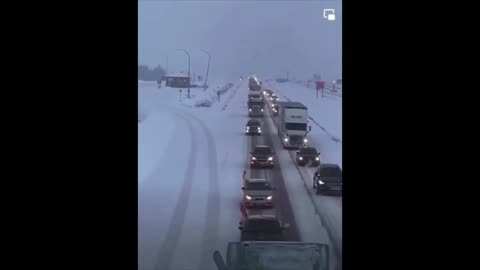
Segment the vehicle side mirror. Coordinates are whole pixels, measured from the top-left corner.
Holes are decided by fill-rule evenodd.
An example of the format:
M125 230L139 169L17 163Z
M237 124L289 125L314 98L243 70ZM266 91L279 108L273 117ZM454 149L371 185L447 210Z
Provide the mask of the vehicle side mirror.
M309 126L309 133L311 130L311 126Z
M239 230L243 230L243 226L239 226L238 228Z
M245 187L241 187L242 190L245 190Z
M218 250L216 250L213 254L213 259L217 267L217 270L228 270L226 266L225 261L224 262L223 258Z

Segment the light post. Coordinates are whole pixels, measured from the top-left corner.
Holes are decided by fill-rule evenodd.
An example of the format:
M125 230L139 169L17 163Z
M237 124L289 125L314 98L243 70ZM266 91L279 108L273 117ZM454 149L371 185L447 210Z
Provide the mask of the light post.
M206 88L208 76L209 71L210 59L211 58L209 53L206 51L202 49L202 51L208 55L208 61L206 74L204 84L204 90L205 92Z
M182 49L177 49L177 51L182 51L186 53L188 57L188 93L187 95L190 100L190 55L186 50Z

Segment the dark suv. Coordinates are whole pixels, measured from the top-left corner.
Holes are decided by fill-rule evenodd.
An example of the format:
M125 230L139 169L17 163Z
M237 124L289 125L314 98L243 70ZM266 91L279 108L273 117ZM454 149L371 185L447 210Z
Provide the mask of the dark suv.
M312 166L316 167L320 165L320 153L313 147L301 147L296 153L296 161L298 165L303 166L307 165L310 161Z
M241 241L285 241L285 230L291 226L288 224L282 224L275 216L271 215L252 215L242 219L242 220L239 224L239 228L241 231Z
M316 189L317 194L322 193L334 193L340 195L342 194L342 185L343 187L342 178L342 170L338 165L334 164L321 164L317 169L314 175L313 180L313 187L315 191Z
M246 125L246 135L261 135L262 130L261 129L261 122L255 119L252 119L248 121Z
M266 145L257 145L252 152L250 152L251 156L250 161L250 166L253 167L269 167L273 168L274 167L273 154L274 154L270 147Z

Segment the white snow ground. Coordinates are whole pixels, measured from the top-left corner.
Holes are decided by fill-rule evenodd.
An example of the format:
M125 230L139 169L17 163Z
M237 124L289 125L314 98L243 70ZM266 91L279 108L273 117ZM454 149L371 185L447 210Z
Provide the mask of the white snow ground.
M229 241L238 241L239 237L238 223L240 214L238 202L241 198L241 178L243 171L245 145L243 130L243 123L239 126L240 116L235 110L227 111L221 109L230 101L241 103L234 98L228 100L229 94L235 93L235 87L225 94L225 99L209 108L189 108L180 103L178 93L173 89L164 88L158 89L156 85L139 85L139 103L148 110L147 118L139 124L139 269L215 269L212 259L214 249L224 251Z
M138 127L139 137L139 170L138 174L139 196L138 268L142 270L173 269L216 269L212 259L212 253L216 248L225 256L226 245L230 241L238 241L240 237L238 223L240 215L239 204L242 198L241 179L245 166L247 146L244 133L244 127L247 120L245 109L247 90L246 81L238 82L221 97L221 102L214 102L211 107L189 107L179 100L178 90L166 88L158 89L156 83L139 82L139 105L145 117ZM316 213L319 200L331 201L317 195L316 204L310 203L313 197L305 187L292 161L288 159L288 152L277 150L277 154L281 160L282 172L300 232L303 240L308 241L328 242L327 232L322 227L325 222ZM341 240L341 198L338 202L322 208L326 215L340 218L330 218L330 225L340 229ZM191 89L192 97L201 98L203 89ZM312 137L320 143L328 138L318 137L313 133L316 127L312 127ZM322 162L328 154L321 143ZM284 94L290 95L287 89ZM222 82L219 87L226 83ZM339 156L341 161L341 150Z

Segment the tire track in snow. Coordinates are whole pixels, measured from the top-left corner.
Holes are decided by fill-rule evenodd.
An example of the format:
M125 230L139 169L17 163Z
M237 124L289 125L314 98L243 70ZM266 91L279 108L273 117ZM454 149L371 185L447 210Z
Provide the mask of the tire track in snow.
M159 270L169 270L173 259L175 250L180 236L181 226L184 221L185 215L189 201L192 184L193 180L197 154L197 147L194 141L194 129L192 123L182 115L176 112L174 112L178 117L185 121L189 130L191 141L191 146L187 165L182 187L174 209L173 216L171 220L164 240L161 246L156 264L155 265L154 269Z
M198 269L202 270L210 268L213 262L211 257L216 248L216 243L218 238L217 235L219 231L220 209L219 200L220 202L219 184L217 156L216 143L208 127L202 121L192 114L188 114L188 116L199 124L207 140L208 156L209 166L208 164L209 172L209 180L208 182L209 186L208 190L207 211L205 229L203 233L203 249L201 262Z
M316 194L313 193L310 188L311 187L308 182L305 178L304 174L299 166L295 163L295 156L293 151L289 151L289 155L297 170L301 180L305 188L307 194L314 208L315 212L319 218L322 225L325 228L331 243L333 247L334 256L336 259L336 265L342 269L341 264L342 266L342 240L341 233L338 232L335 225L329 217L329 215L326 215L318 205L314 197Z

